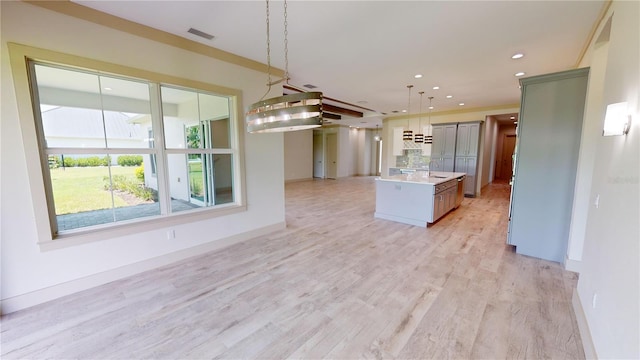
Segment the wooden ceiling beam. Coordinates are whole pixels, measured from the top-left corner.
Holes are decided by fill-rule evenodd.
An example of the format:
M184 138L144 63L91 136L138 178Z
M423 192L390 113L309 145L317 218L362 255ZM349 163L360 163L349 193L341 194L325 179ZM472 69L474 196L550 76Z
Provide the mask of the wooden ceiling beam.
M333 105L330 105L323 102L322 107L323 105L323 111L328 111L334 113L348 116L352 117L361 118L363 117L363 112L353 110ZM339 100L328 97L323 95L323 99L335 102L341 103L355 107L370 111L374 111L369 109L359 106L346 103ZM303 91L292 86L285 84L283 86L284 89L297 92L303 92Z
M335 114L323 111L322 117L325 119L337 120L341 120L343 116Z
M333 113L350 116L352 117L361 118L363 117L363 113L358 111L348 109L328 104L327 104L323 102L322 104L323 112L326 111Z

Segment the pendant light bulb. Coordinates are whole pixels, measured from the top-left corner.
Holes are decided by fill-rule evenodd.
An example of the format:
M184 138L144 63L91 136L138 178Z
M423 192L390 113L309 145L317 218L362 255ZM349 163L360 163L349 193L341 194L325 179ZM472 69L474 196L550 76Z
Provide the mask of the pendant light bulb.
M414 142L418 144L420 144L424 143L424 135L422 131L421 121L422 113L422 99L424 92L425 91L421 91L419 92L420 96L420 100L419 121L419 125L417 133L414 136Z
M378 131L379 129L378 130L378 125L376 125L376 132L374 138L375 141L381 141L382 139Z
M427 99L429 99L429 109L428 120L427 133L425 137L424 142L426 144L432 144L433 140L433 136L431 134L431 112L433 107L432 104L433 96L431 96Z
M410 128L410 121L411 107L410 109L411 103L411 90L413 87L413 85L406 85L409 90L409 95L407 112L408 114L407 124L407 128L403 132L403 140L405 141L409 141L413 140L413 132Z

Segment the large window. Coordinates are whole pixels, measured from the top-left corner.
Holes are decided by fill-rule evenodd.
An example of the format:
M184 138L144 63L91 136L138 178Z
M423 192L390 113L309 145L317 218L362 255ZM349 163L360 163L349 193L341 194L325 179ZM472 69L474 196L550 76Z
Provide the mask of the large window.
M232 98L228 95L94 71L33 61L29 63L32 95L53 237L61 234L147 220L180 213L204 211L237 204L238 155Z

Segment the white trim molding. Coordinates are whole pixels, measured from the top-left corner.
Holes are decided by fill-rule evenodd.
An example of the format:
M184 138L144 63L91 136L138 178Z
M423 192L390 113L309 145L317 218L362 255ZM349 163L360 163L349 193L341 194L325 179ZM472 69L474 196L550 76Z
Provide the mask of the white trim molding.
M586 359L598 359L598 358L587 321L578 292L574 289L572 300L572 306L576 319Z
M574 260L567 257L565 257L564 265L565 269L566 270L578 273L578 275L581 271L582 261L580 260Z

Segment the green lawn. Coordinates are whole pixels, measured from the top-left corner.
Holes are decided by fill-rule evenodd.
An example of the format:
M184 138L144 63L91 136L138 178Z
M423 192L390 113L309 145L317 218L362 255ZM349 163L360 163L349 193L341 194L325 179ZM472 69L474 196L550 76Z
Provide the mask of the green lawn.
M56 213L58 215L82 212L94 210L111 208L112 204L111 193L104 188L105 183L104 178L109 176L109 171L107 167L99 166L101 167L76 167L51 169L51 175ZM129 167L111 166L111 175L123 175L131 179L135 179L135 167ZM126 202L118 196L114 196L114 202L116 207L128 206Z
M189 172L190 184L191 196L196 197L202 200L204 195L203 188L202 162L189 161Z

